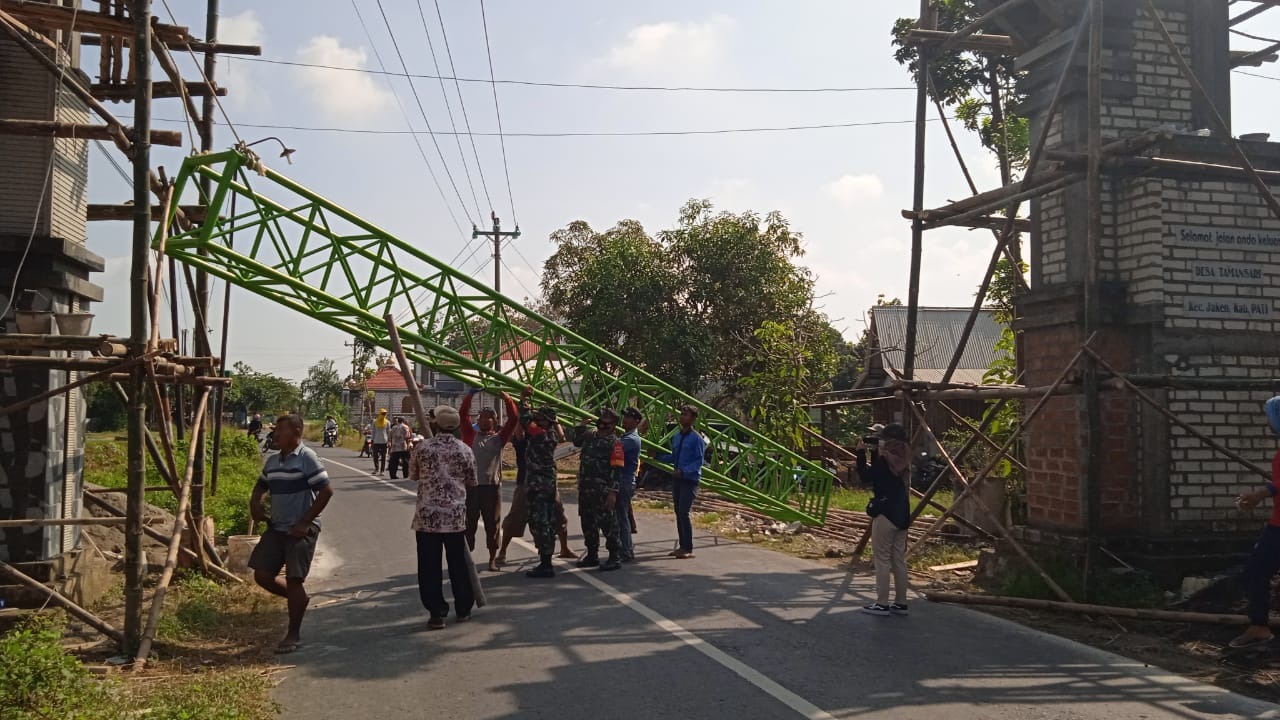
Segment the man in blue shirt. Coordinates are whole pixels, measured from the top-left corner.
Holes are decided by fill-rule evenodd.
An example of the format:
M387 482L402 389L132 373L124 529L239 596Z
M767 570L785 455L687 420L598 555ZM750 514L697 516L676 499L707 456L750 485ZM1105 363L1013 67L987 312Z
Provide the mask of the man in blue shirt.
M657 460L673 464L672 491L675 508L679 545L670 555L679 559L693 558L693 533L690 513L697 493L707 445L702 435L692 429L698 413L694 405L685 405L681 407L679 419L680 427L671 440L672 452L658 455Z
M623 448L623 465L620 475L619 489L615 507L619 536L621 561L626 562L634 560L634 546L632 536L633 529L631 523L632 501L636 487L636 479L642 443L638 431L644 417L636 407L628 407L623 412L622 423L624 431L619 440Z
M255 582L270 593L287 599L289 622L287 634L275 648L281 654L292 652L301 646L300 627L309 599L303 584L309 572L320 529L319 517L333 493L325 467L314 451L302 444L303 422L301 416L292 414L278 418L275 430L279 452L268 456L250 500L251 515L255 521L268 521L268 526L253 551L248 564L254 571ZM263 496L270 494L271 512L269 518L263 506ZM286 576L283 582L278 576L283 567Z

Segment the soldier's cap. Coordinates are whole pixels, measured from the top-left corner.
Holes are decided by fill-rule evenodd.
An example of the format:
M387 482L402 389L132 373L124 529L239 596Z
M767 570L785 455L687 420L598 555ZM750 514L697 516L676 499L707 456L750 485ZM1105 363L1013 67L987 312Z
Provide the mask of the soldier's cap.
M627 407L623 412L623 416L631 418L638 420L642 420L643 416L641 412L635 407Z
M619 417L613 409L605 407L598 411L597 420L600 421L611 422L615 424L619 421Z
M533 411L533 417L536 419L545 419L554 424L557 420L557 413L554 407L548 406L544 406Z

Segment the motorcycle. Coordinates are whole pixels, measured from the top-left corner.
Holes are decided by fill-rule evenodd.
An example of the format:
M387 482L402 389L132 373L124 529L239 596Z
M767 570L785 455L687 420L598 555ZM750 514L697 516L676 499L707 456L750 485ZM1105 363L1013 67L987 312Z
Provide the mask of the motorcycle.
M372 458L372 437L371 433L367 432L364 435L364 442L358 457L363 457Z
M264 454L280 450L275 441L274 430L274 426L266 433L265 437L261 440L260 447L261 452Z
M338 434L337 429L326 429L324 433L323 442L323 446L331 448L336 446Z

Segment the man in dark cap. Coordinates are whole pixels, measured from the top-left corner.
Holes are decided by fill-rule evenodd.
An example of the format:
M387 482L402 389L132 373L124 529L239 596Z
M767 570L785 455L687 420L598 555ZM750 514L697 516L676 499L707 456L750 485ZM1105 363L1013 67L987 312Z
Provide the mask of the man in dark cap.
M555 575L551 560L554 551L558 526L556 514L556 470L554 454L558 443L564 440L563 431L558 422L554 408L544 407L534 410L531 401L534 391L533 386L525 386L519 405L520 423L528 440L525 454L527 467L526 494L528 525L539 554L540 564L525 575L532 578L549 578Z
M616 432L619 417L612 409L606 408L599 411L593 431L584 423L575 428L573 443L581 449L578 479L578 506L587 554L576 564L582 568L599 567L602 572L620 569L618 524L615 516L621 472L624 464L623 447ZM602 565L598 556L599 534L604 535L609 553L608 558Z

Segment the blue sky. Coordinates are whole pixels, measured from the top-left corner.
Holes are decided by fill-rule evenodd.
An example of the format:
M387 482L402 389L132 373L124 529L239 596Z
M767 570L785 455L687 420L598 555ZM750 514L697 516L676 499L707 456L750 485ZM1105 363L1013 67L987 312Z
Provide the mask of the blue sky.
M877 295L906 297L910 230L898 212L911 204L912 126L908 123L848 128L708 136L507 138L506 147L516 219L520 226L519 252L504 251L504 291L518 298L538 289L537 270L553 249L549 234L579 218L602 230L625 218L639 219L651 232L670 226L685 200L706 197L728 211L781 211L806 240L804 263L816 275L821 306L850 340L856 338ZM907 87L909 76L892 59L888 33L894 19L917 6L907 2L525 2L490 0L486 5L495 74L501 79L581 83L747 87ZM445 190L441 198L410 136L257 129L248 124L406 130L396 95L416 130L426 127L405 79L231 59L219 64L219 79L231 89L222 104L246 141L276 134L297 151L292 167L264 152L269 165L444 260L469 253L471 220L487 225L489 208L468 140L461 142L479 202L475 202L452 137L437 138L459 191L455 194L427 135L420 141ZM505 132L698 130L911 120L915 93L899 90L838 93L719 93L635 92L498 85ZM253 2L223 0L222 40L262 44L266 59L377 69L374 46L389 70L401 69L376 3L358 0L375 45L370 43L349 0ZM232 294L228 360L297 379L322 357L349 358L339 332L236 289ZM990 233L946 229L926 234L921 301L933 305L969 305L990 253ZM94 330L127 334L128 223L93 223L88 245L109 262L96 281L107 289ZM479 3L442 0L440 6L458 77L489 77ZM1280 104L1276 81L1236 74L1234 80L1235 132L1269 131ZM410 73L435 73L417 1L382 0ZM930 126L926 206L969 195L939 126ZM493 207L508 227L512 221L498 138L485 135L474 140ZM91 155L90 202L128 201L131 190L95 148ZM462 96L474 132L497 131L490 85L463 84ZM433 129L450 130L450 119L437 80L413 81ZM993 159L962 133L960 140L981 190L999 185ZM1280 35L1280 13L1267 13L1240 28L1257 35ZM444 74L449 74L433 2L421 3ZM491 279L493 263L482 249L459 269ZM152 159L174 174L185 151L164 147ZM203 12L171 2L196 35L203 34ZM156 117L182 120L178 100L157 101ZM446 84L456 122L463 123L453 83ZM220 126L216 145L226 148L234 137ZM211 322L221 325L221 282ZM1256 48L1264 43L1238 38L1235 47ZM184 129L181 123L157 122L158 127ZM1255 71L1280 77L1275 67Z

